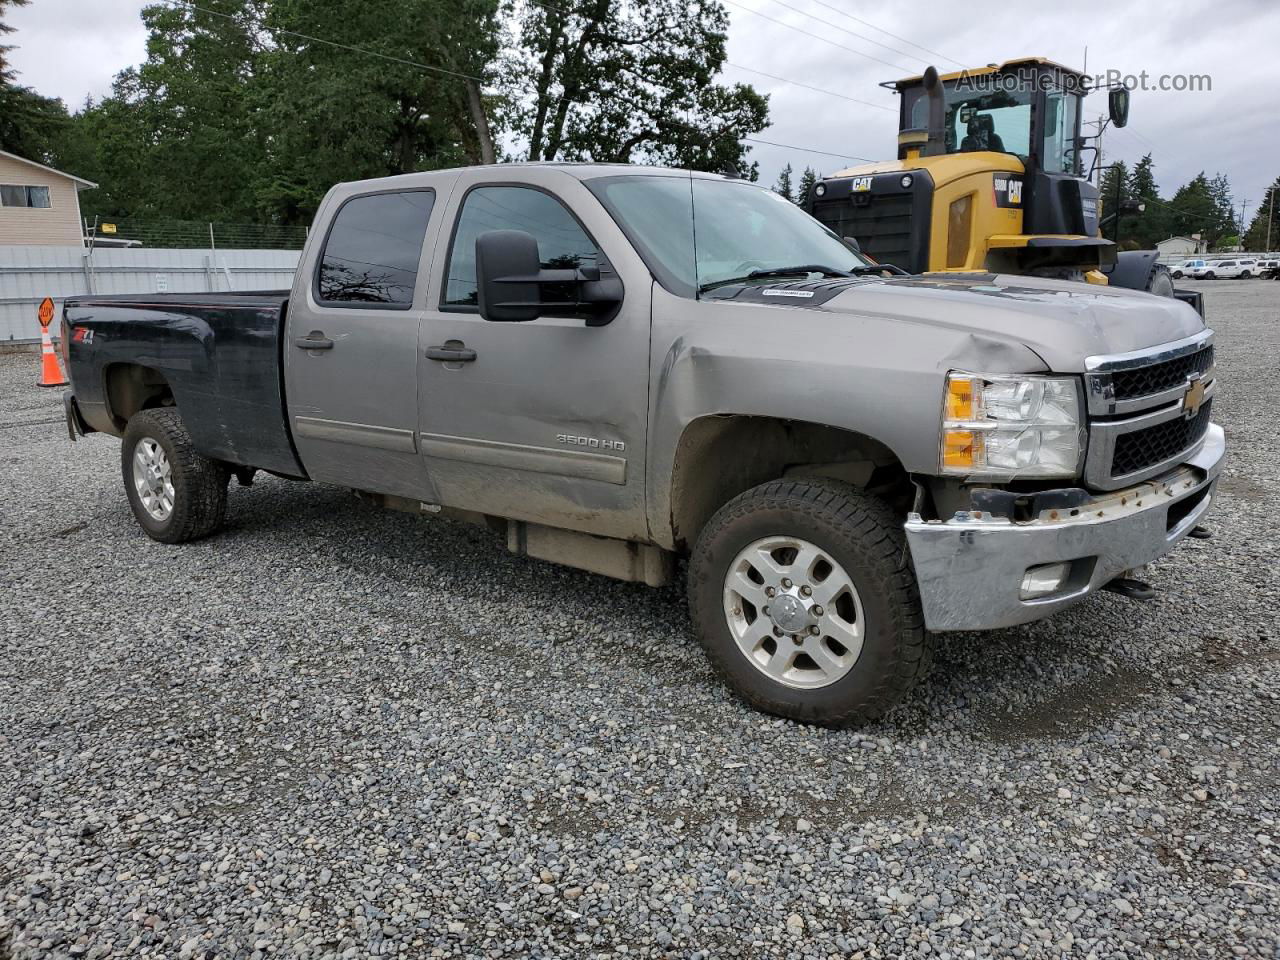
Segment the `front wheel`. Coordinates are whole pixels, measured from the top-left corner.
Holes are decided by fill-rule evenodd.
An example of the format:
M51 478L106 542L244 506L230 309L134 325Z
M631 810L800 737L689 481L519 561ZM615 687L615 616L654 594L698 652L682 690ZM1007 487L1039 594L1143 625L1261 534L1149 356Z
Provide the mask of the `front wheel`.
M136 520L150 537L163 543L180 543L206 536L220 526L225 514L229 473L225 465L198 454L176 408L142 410L129 420L122 442L122 474L127 495Z
M1204 275L1204 279L1211 280L1216 279L1216 274L1211 271Z
M738 694L761 710L799 721L834 726L870 722L901 701L927 671L930 645L901 522L882 501L835 481L810 480L770 482L741 494L715 514L699 536L689 565L690 608L701 643L717 671Z
M1247 279L1251 277L1250 271L1246 270L1240 274L1240 279Z

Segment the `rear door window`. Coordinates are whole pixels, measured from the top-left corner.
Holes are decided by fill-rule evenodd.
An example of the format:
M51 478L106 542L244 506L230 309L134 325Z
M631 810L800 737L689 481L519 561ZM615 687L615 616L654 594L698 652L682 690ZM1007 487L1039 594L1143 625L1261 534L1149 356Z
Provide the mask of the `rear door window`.
M334 218L323 250L316 278L316 298L321 304L388 309L408 309L412 304L424 238L434 201L434 190L414 190L356 196L345 201Z

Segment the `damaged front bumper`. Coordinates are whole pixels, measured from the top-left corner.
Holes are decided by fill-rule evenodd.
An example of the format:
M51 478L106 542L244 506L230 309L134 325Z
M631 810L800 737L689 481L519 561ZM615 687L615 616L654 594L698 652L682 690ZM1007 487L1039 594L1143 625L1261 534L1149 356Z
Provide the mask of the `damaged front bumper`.
M927 521L912 512L904 526L921 594L926 625L931 630L980 630L1012 626L1043 618L1081 600L1117 577L1165 555L1202 520L1209 509L1226 450L1222 427L1211 423L1198 451L1166 474L1127 489L1085 500L1076 506L1044 510L1025 523L979 511L958 514L948 521ZM1052 569L1061 563L1066 569L1057 588L1044 595L1027 597L1024 581L1036 569Z

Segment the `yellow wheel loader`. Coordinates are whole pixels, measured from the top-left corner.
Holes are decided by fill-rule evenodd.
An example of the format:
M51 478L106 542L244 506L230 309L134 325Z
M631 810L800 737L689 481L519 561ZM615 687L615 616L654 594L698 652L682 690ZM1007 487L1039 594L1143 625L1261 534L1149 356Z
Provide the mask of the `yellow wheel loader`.
M1082 280L1180 296L1199 307L1197 293L1176 294L1167 270L1156 262L1156 251L1117 252L1116 245L1101 235L1099 192L1083 171L1082 153L1097 149L1081 136L1082 99L1089 92L1084 74L1042 58L1027 58L940 76L932 66L921 75L885 84L901 96L897 160L848 168L816 182L805 201L811 215L876 260L912 272L993 272ZM1127 123L1128 91L1120 86L1109 91L1109 122L1119 127Z

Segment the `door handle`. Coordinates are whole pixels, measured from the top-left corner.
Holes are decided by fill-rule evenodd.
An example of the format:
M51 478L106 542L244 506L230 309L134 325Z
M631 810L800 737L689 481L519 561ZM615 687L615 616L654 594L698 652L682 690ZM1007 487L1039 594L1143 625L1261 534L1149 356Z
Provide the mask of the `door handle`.
M309 350L328 350L334 348L334 341L325 337L322 331L313 330L305 337L297 337L294 342L296 347Z
M473 349L460 346L437 345L426 348L425 356L430 359L451 362L471 362L477 360L477 352Z

